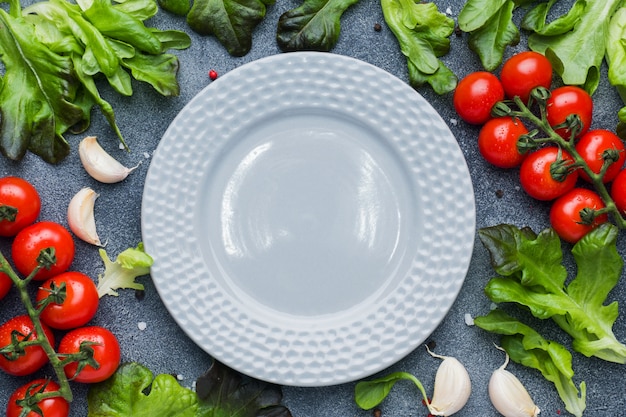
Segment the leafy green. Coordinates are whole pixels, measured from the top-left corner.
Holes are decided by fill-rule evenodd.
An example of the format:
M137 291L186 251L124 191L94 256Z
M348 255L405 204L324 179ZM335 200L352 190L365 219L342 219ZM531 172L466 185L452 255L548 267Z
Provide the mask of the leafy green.
M248 53L252 44L252 32L265 16L267 6L274 4L276 0L195 0L187 16L187 22L191 29L202 35L214 35L232 56L242 56Z
M62 135L67 128L83 120L84 114L80 108L72 103L75 92L70 58L54 53L36 39L34 28L21 16L12 16L0 9L0 56L5 66L5 73L0 86L0 149L5 156L14 160L20 160L28 149L50 163L55 163L63 159L69 152L69 145Z
M490 253L493 267L500 276L490 280L485 289L487 296L496 303L515 303L526 307L536 317L542 319L550 318L572 337L572 348L586 356L593 356L616 363L626 363L626 346L616 339L612 327L618 315L618 306L616 301L605 306L605 301L621 276L623 261L616 248L617 230L616 226L606 223L591 231L573 247L572 252L577 268L576 276L567 284L568 272L564 264L559 236L551 229L546 229L538 235L527 229L520 229L511 225L500 225L479 230L479 237Z
M530 32L528 43L530 49L544 54L551 62L556 72L562 79L565 84L583 86L589 93L593 93L599 85L599 72L609 41L609 23L612 17L622 7L622 0L576 0L565 14L550 20L551 7L559 0L550 0L541 2L528 10L523 16L521 27ZM530 5L534 1L526 0L468 0L459 14L458 20L460 29L470 34L470 47L478 54L485 69L493 71L500 65L506 47L515 44L519 39L518 29L513 20L512 11L518 7Z
M105 269L104 274L99 274L97 288L99 297L106 295L119 296L115 290L121 288L143 290L144 286L142 284L135 282L135 278L149 274L154 260L145 252L141 242L136 248L129 248L120 253L115 261L111 261L103 248L99 250L100 256L104 263Z
M280 17L278 22L277 41L280 48L284 51L307 50L329 51L333 48L339 37L341 24L340 19L343 13L351 6L360 0L305 0L300 6L284 13Z
M576 416L582 416L586 406L586 385L584 381L580 383L580 391L573 381L574 372L572 366L572 355L565 347L556 342L547 340L530 327L513 318L497 308L485 316L474 318L474 324L485 330L502 335L501 344L512 360L523 365L540 371L544 378L554 384L560 397L564 403L566 410Z
M289 410L280 404L282 394L279 387L256 381L243 381L241 375L215 361L208 372L198 380L197 393L181 386L173 376L168 374L160 374L155 377L151 371L142 365L135 363L128 363L121 365L114 375L108 380L91 386L88 393L88 417L205 417L291 417ZM201 394L201 389L206 391Z
M439 12L436 5L432 2L426 3L417 2L413 0L380 0L385 20L399 42L402 53L406 56L409 74L409 81L412 86L417 88L427 83L440 95L451 91L456 87L457 79L453 72L438 58L448 53L450 46L449 36L454 32L454 21L443 13Z
M129 0L114 4L107 0L81 0L74 4L64 0L50 0L38 2L22 10L17 1L11 0L10 14L0 10L0 55L5 67L5 73L0 84L0 107L2 114L0 129L0 149L7 158L20 160L28 149L50 163L57 163L69 153L69 145L63 136L67 131L77 133L89 128L91 108L98 105L122 143L126 145L121 132L116 123L113 107L100 96L95 78L103 75L118 93L129 96L133 93L131 77L148 83L164 96L176 95L180 92L177 80L178 60L174 55L164 53L168 48L183 49L189 47L191 40L184 32L160 30L146 27L143 22L158 11L155 0Z
M395 384L400 381L405 380L413 382L421 393L425 401L429 401L422 383L416 377L409 373L405 372L396 372L376 379L358 382L355 387L355 401L358 406L364 410L368 410L373 408L382 402L387 396Z

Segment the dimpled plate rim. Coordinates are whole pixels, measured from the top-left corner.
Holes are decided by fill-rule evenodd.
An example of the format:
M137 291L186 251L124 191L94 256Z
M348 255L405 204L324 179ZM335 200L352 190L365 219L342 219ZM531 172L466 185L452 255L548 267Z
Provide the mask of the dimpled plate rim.
M278 384L296 386L326 386L354 381L371 375L399 361L423 342L441 322L457 297L469 268L475 237L475 205L473 188L465 159L453 135L441 117L423 97L407 84L386 71L357 59L331 53L311 52L293 52L269 56L243 65L223 75L205 88L184 107L168 128L153 155L146 179L142 200L142 236L146 250L154 259L151 275L156 288L171 316L193 341L215 359L236 370L255 378ZM429 191L419 195L424 221L421 241L405 274L386 295L365 309L360 308L358 316L348 314L327 318L319 326L309 317L289 317L276 321L236 301L210 274L193 235L193 202L198 180L208 163L200 156L214 156L222 145L230 140L237 125L255 121L251 114L308 105L311 101L336 111L359 111L359 116L388 137L398 151L416 188Z

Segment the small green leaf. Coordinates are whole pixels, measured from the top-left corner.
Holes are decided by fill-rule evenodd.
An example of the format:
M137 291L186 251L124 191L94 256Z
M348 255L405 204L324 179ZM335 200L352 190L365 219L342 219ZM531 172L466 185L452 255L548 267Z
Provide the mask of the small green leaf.
M397 372L372 380L358 382L355 387L355 403L361 408L367 410L372 409L383 401L397 382L404 380L412 381L417 387L422 394L424 401L428 399L422 384L416 377L409 373L405 372Z
M149 274L153 259L145 252L141 243L135 248L129 248L119 254L115 261L111 261L104 249L100 249L99 253L104 263L105 269L104 274L99 274L97 286L99 297L106 295L119 296L115 290L121 288L129 288L143 291L144 287L142 284L135 282L135 278Z

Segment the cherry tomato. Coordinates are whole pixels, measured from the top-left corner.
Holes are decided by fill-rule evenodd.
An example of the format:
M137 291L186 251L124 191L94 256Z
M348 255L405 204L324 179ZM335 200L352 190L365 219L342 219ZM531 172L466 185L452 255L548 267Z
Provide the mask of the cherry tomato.
M47 363L49 360L43 348L37 345L25 347L23 355L11 355L13 360L9 360L5 355L0 355L0 369L11 375L20 376L28 375L34 373ZM0 347L6 347L12 343L12 335L14 332L19 333L18 340L22 341L28 337L28 340L34 340L37 336L33 323L29 316L25 315L21 315L11 319L0 326ZM42 323L45 334L52 345L54 345L54 336L49 327Z
M588 131L592 122L593 104L591 96L584 89L574 86L563 86L553 90L546 104L547 118L548 123L552 126L556 126L566 121L567 117L572 114L576 114L580 117L582 124L582 129L575 137L580 137ZM559 128L554 131L568 141L571 135L568 129L564 128Z
M611 185L610 195L622 215L626 215L626 170L621 170L618 174L613 181Z
M622 141L616 134L604 129L595 129L589 131L579 139L576 145L576 150L589 166L594 173L599 173L604 163L603 155L606 151L610 152L615 150L615 155L618 159L610 165L603 178L603 182L607 183L615 178L622 168L626 159L625 147ZM591 181L589 177L585 172L581 170L580 177L587 181Z
M535 88L541 86L550 89L553 74L551 62L543 55L537 52L531 51L525 51L512 56L503 65L501 72L500 77L506 96L512 99L518 95L524 103L527 103L531 92Z
M88 276L80 272L70 271L58 275L44 282L39 289L36 298L38 303L50 295L50 290L53 284L58 288L64 283L66 287L65 292L65 299L61 304L53 303L48 304L43 310L41 314L41 318L46 324L55 329L66 330L82 326L89 322L94 316L97 310L99 303L99 298L97 288L93 280Z
M493 106L498 102L504 99L504 90L500 81L494 74L484 71L478 71L468 75L459 82L455 90L453 97L453 104L456 111L463 120L471 124L482 124L491 118L491 111Z
M40 414L32 411L24 416L22 414L23 408L17 404L17 401L22 400L26 397L27 393L33 395L40 393L58 391L60 387L56 382L44 379L37 379L18 388L10 397L7 406L6 417L40 417ZM69 404L62 396L48 398L38 402L37 405L41 411L43 417L67 417L69 414Z
M78 363L73 361L64 368L67 377L77 382L86 383L93 383L100 382L109 378L118 368L121 358L121 353L119 343L115 335L107 329L96 326L87 326L69 331L61 340L57 351L62 358L64 354L71 354L79 352L81 343L85 342L89 342L94 352L93 359L100 365L96 370L92 365L87 365L77 373Z
M12 287L13 284L11 280L8 275L2 272L0 272L0 300L6 296Z
M16 177L9 176L0 178L0 235L5 237L14 236L25 227L35 222L40 213L41 205L40 197L35 187L26 180Z
M520 120L509 117L498 117L490 120L482 127L478 137L478 143L479 151L486 161L500 168L511 168L519 166L527 155L518 151L517 143L520 136L529 132Z
M49 268L41 268L34 278L36 280L43 280L59 274L66 271L72 263L75 252L75 245L72 237L69 231L58 223L47 221L42 221L29 226L24 229L17 234L12 245L12 255L13 261L18 272L24 276L29 275L35 268L38 265L37 260L42 250L51 247L55 248L56 263Z
M553 228L562 239L570 243L575 243L594 228L607 221L609 216L602 214L594 218L589 224L585 224L581 216L581 211L586 208L594 210L603 209L605 205L599 195L593 191L583 188L574 188L553 202L550 212L550 222Z
M568 171L568 165L573 163L573 159L567 152L560 150L555 146L547 146L531 153L525 158L520 167L520 180L522 188L533 198L546 201L554 199L573 189L578 178L578 170ZM561 158L561 167L563 176L561 181L554 178L551 172L558 165L553 165L558 158L560 152Z

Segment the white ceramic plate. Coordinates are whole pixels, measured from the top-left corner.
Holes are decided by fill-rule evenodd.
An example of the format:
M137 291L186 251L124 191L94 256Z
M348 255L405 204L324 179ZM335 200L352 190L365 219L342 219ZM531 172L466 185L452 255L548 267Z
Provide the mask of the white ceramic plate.
M155 258L151 276L168 310L185 332L214 358L232 368L256 378L285 385L316 386L337 384L366 377L398 361L422 343L443 319L458 294L468 268L475 236L475 210L473 190L466 163L453 135L433 108L410 86L381 69L355 59L329 53L299 52L267 57L242 66L218 78L187 104L165 133L153 157L146 180L142 206L142 230L146 250Z

